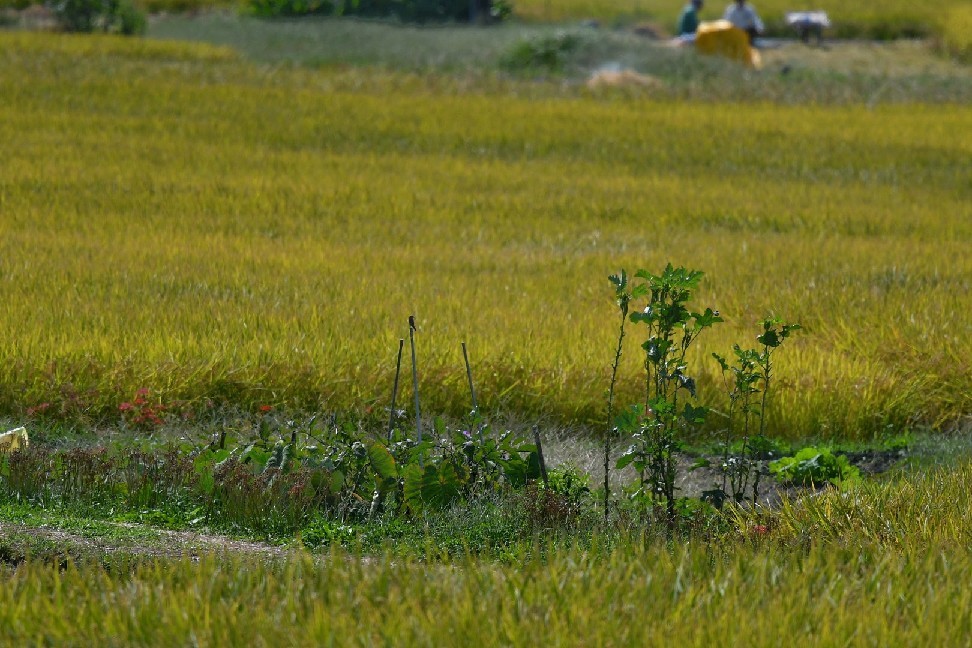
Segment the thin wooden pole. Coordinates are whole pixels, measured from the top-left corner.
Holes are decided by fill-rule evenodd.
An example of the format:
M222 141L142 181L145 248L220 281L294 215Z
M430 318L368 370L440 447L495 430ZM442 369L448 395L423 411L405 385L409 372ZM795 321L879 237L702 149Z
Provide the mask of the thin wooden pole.
M478 412L478 406L471 373L471 369L468 357L466 342L464 341L461 343L469 387L470 390L472 403L474 412Z
M414 336L416 329L415 319L414 315L409 315L409 335L411 348L412 368L413 385L415 408L417 439L418 443L422 443L422 432L420 408L420 402L418 386L416 350Z
M543 482L545 488L549 488L548 477L544 459L538 425L533 425L533 433L535 444L537 448L540 469Z
M390 444L392 440L392 434L394 427L394 423L396 415L396 405L400 374L403 349L404 343L404 339L400 339L397 357L396 370L391 401L391 405L388 432L388 443Z
M477 426L477 435L481 444L484 439L483 433L485 425L481 421L478 416L478 404L474 389L470 363L468 357L466 342L461 343L471 397L473 409L473 418L476 422Z

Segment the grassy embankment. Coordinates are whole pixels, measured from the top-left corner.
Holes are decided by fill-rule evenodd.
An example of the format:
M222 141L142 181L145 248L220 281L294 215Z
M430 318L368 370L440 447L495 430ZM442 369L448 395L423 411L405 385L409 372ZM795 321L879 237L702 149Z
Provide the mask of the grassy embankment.
M48 402L48 416L108 417L141 386L166 403L185 400L192 409L209 397L252 409L261 404L344 409L383 405L390 389L395 350L410 312L419 318L420 377L427 410L460 412L467 407L459 341L468 340L481 399L489 410L584 420L600 417L615 330L607 274L620 267L658 269L669 261L705 270L701 305L717 306L730 321L705 339L696 361L704 378L716 369L707 354L753 341L755 321L772 311L807 327L781 358L770 431L781 436L869 436L891 425L951 426L968 413L970 342L968 142L969 112L960 106L800 107L686 104L585 96L522 98L488 91L460 94L453 84L388 73L357 89L348 74L260 70L236 61L226 50L161 43L6 35L0 39L2 106L0 333L0 406L11 417ZM638 388L638 359L633 346L623 370L625 398ZM704 398L718 405L713 380L703 380Z

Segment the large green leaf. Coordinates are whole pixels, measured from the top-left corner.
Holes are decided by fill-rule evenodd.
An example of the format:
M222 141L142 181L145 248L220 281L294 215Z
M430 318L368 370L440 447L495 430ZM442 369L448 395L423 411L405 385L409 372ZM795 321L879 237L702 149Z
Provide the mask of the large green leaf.
M439 467L432 465L427 465L423 468L413 465L406 468L404 478L404 488L403 497L410 510L419 511L429 507L444 507L459 497L461 482L454 466L448 462Z
M345 474L339 470L334 470L330 476L330 492L335 494L339 493L343 490L345 482Z
M528 472L528 467L526 462L521 458L516 456L504 461L501 464L504 470L504 474L508 482L514 487L519 487L524 485L526 481Z
M433 465L426 466L422 489L422 497L427 504L438 507L446 506L458 497L460 482L454 466L450 463L446 463L439 468Z
M408 465L404 470L404 478L403 497L406 505L412 512L417 512L422 510L424 503L422 491L424 475L424 470L416 464Z
M372 467L381 480L393 479L398 477L398 470L393 456L385 446L377 442L370 445L368 449L368 457Z

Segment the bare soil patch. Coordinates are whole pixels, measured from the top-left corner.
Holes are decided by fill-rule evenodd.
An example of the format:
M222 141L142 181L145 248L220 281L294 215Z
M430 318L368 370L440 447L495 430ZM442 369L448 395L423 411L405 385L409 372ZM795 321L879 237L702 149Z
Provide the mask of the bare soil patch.
M266 559L283 558L297 550L292 547L234 539L229 537L189 531L171 531L124 523L107 523L118 528L119 535L96 535L67 531L48 526L30 526L23 524L0 522L0 561L16 564L33 555L39 557L54 555L93 559L104 559L119 555L147 558L197 558L203 555L220 554L246 555Z

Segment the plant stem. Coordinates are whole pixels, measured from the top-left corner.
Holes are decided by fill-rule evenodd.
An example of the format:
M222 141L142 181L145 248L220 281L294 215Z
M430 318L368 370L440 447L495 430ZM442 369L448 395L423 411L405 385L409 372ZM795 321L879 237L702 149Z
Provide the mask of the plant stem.
M621 313L621 321L619 329L618 343L616 349L615 357L612 367L612 372L608 398L607 419L607 428L605 437L604 454L604 516L606 522L609 516L611 439L616 430L613 426L613 401L618 369L623 348L623 341L625 334L625 326L628 308L628 300L626 295L621 298L619 306Z
M771 362L770 357L771 352L768 346L764 346L764 353L765 363L763 364L764 376L764 382L760 408L760 436L765 436L765 424L766 408L770 383Z

